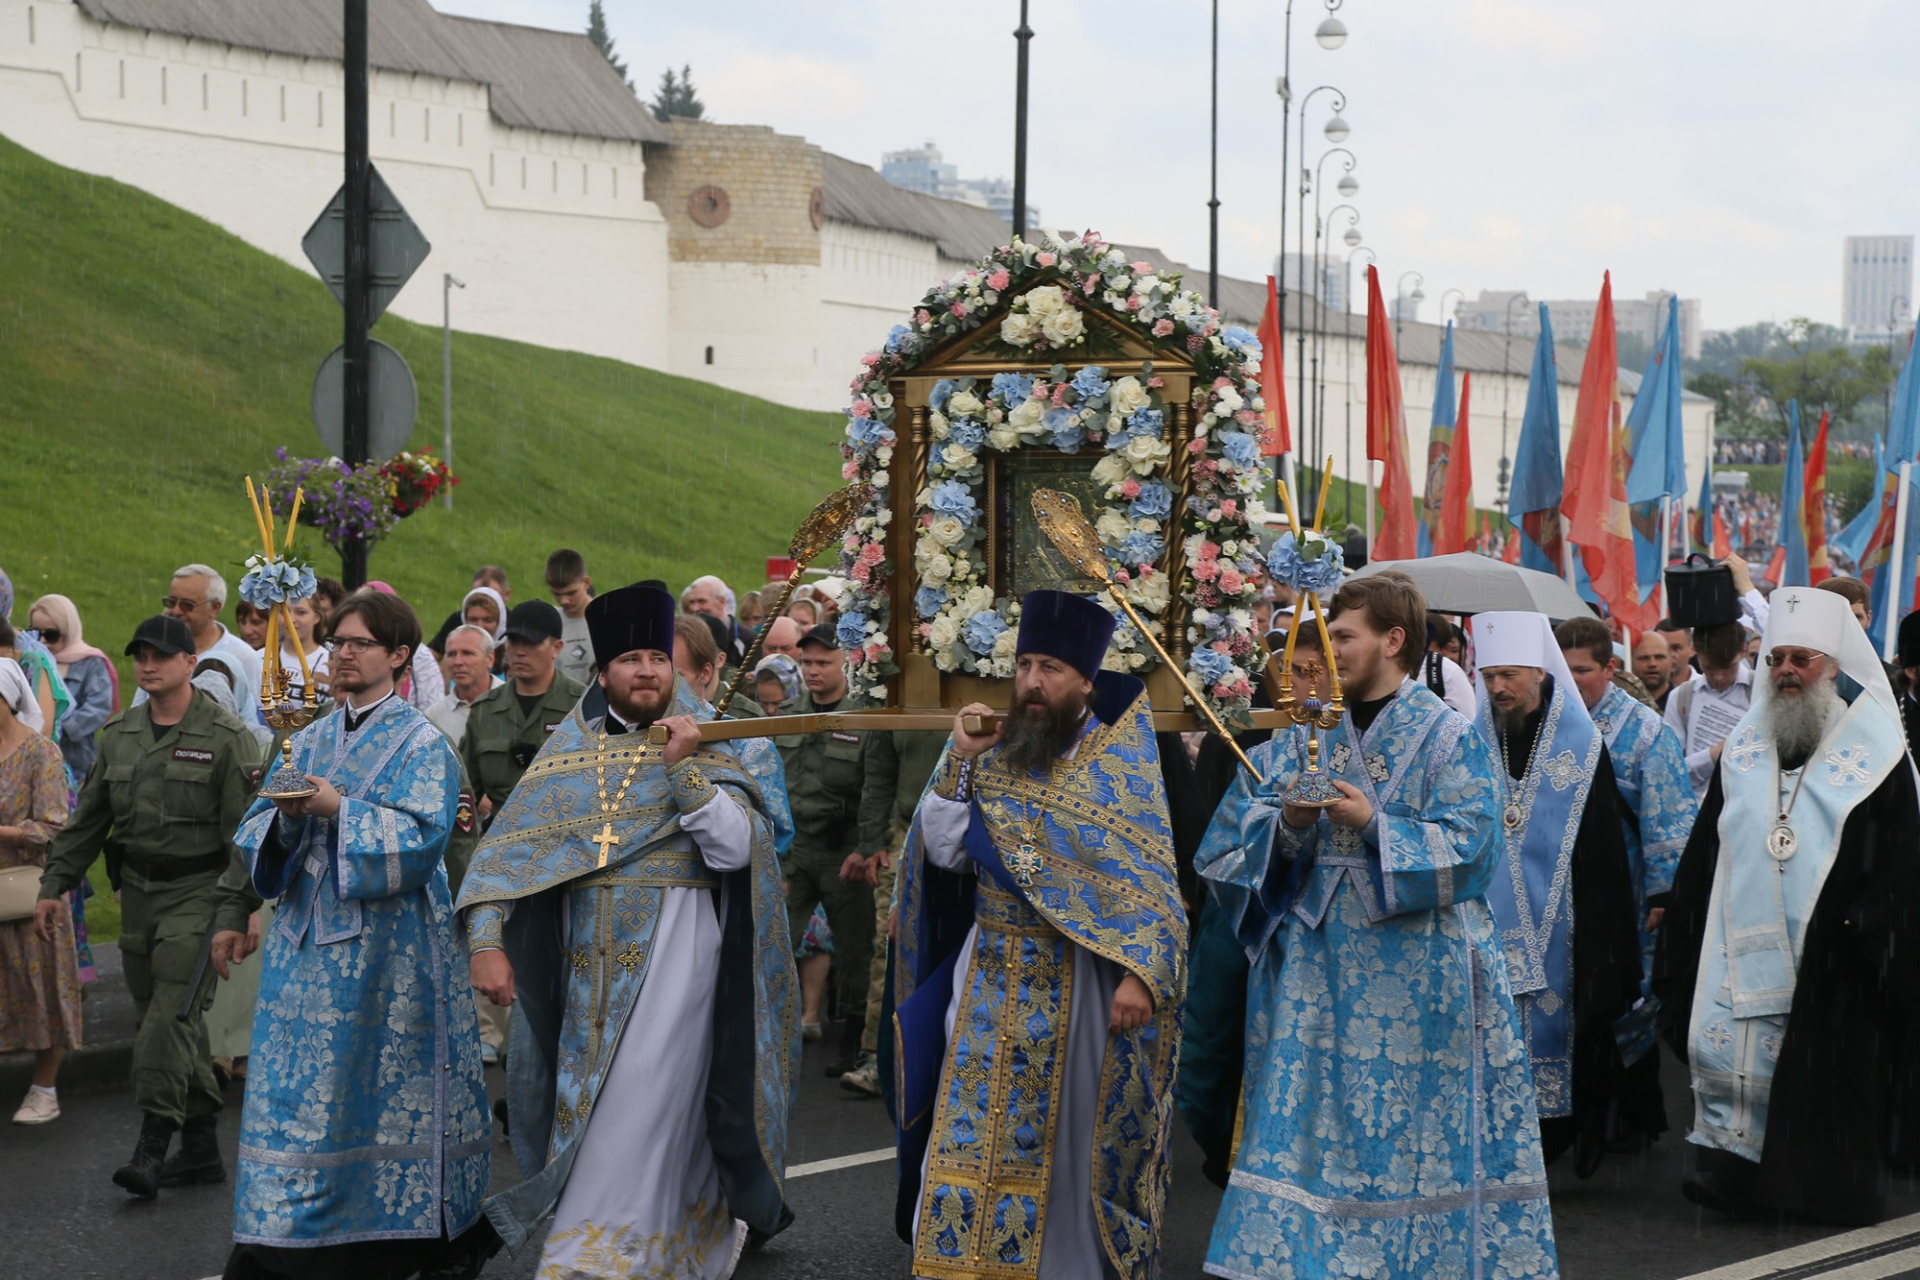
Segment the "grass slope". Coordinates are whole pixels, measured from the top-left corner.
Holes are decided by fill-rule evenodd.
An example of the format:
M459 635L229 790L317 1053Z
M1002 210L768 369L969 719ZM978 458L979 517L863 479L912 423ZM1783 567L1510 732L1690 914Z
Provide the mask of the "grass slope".
M36 595L60 591L76 600L90 640L116 655L139 619L157 611L173 567L203 560L238 578L238 563L258 545L241 478L265 472L278 445L296 455L321 453L307 406L314 370L341 338L341 310L320 280L132 187L58 167L0 137L0 475L5 482L0 564L15 581L17 626ZM417 603L429 631L456 605L477 563L502 563L520 600L540 595L545 555L563 545L581 549L602 589L649 576L679 585L706 571L752 587L808 510L839 481L838 415L796 411L729 391L604 359L469 334L454 335L457 488L454 513L437 506L406 519L372 554L371 571ZM387 316L374 334L404 354L420 386L419 424L410 445L438 449L442 416L439 331ZM338 558L311 530L302 544L314 562L337 574ZM410 287L430 288L432 259Z

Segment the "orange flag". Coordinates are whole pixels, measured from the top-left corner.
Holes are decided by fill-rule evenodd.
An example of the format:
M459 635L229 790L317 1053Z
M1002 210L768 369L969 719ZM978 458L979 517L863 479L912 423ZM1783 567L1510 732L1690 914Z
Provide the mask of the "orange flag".
M1369 297L1366 348L1367 376L1367 457L1385 464L1379 491L1381 517L1369 555L1376 560L1412 559L1417 555L1417 528L1410 479L1402 387L1389 323L1376 267L1368 265Z
M1263 351L1259 379L1264 406L1263 412L1266 431L1262 448L1263 456L1274 457L1291 452L1290 426L1284 392L1283 344L1280 307L1275 277L1268 275L1267 280L1268 302L1256 335Z
M1717 510L1713 514L1712 528L1713 526L1712 542L1710 554L1713 559L1723 560L1731 554L1730 536L1727 523Z
M1826 520L1827 462L1829 414L1824 412L1814 440L1811 452L1805 466L1802 515L1809 570L1809 585L1816 585L1832 576L1827 540Z
M1473 513L1470 444L1470 403L1471 371L1464 373L1440 510L1439 533L1434 539L1433 552L1438 555L1467 551Z
M1618 357L1609 272L1605 277L1586 354L1567 459L1563 509L1594 590L1614 615L1636 632L1648 629L1656 619L1644 615L1652 611L1639 602L1631 514L1626 498L1626 479L1631 462L1618 385Z

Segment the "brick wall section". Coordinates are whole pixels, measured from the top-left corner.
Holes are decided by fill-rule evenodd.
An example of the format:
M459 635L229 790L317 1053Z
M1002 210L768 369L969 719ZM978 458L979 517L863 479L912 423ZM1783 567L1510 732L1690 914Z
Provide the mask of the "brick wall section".
M678 119L669 122L674 144L665 148L649 148L645 185L646 196L661 210L669 226L669 254L674 261L758 264L819 265L820 237L809 217L810 194L822 184L821 150L801 137L782 135L765 126L725 125ZM729 217L718 227L701 227L689 214L689 196L705 184L722 188L729 198Z

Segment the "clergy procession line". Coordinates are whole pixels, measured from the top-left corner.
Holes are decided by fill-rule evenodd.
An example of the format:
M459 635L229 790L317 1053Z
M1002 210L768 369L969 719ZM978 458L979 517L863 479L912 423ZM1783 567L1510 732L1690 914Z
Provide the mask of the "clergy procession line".
M40 868L36 901L4 922L7 1048L77 1045L75 890L104 850L121 896L127 977L142 1019L133 1057L139 1141L112 1179L135 1197L224 1178L208 1007L241 998L248 1045L228 1277L477 1276L494 1254L538 1244L540 1277L721 1276L794 1221L784 1182L874 1157L785 1164L802 1047L831 1021L827 969L837 970L845 1089L882 1098L898 1132L896 1226L916 1278L1157 1276L1176 1115L1224 1192L1205 1264L1214 1276L1557 1276L1547 1166L1569 1156L1577 1178L1670 1132L1659 1045L1688 1065L1686 1199L1709 1210L1859 1225L1884 1218L1891 1181L1920 1155L1911 1122L1920 1081L1920 798L1914 761L1920 613L1900 622L1898 669L1876 657L1851 580L1757 592L1743 567L1685 590L1632 668L1601 621L1512 611L1443 618L1404 571L1347 576L1313 626L1277 580L1269 645L1309 709L1346 698L1340 717L1240 735L1251 771L1217 737L1156 731L1143 682L1106 667L1115 615L1082 595L1038 589L1021 600L1010 708L960 707L950 732L874 728L702 741L756 634L768 647L733 715L851 709L830 585L778 618L752 619L717 578L675 595L655 580L594 594L577 553L554 553L544 600L507 606L506 576L490 568L436 637L381 583L337 598L268 660L321 684L334 705L305 727L272 735L234 691L279 679L218 618L227 589L215 570L188 564L128 643L140 696L104 722L70 808L64 785L6 785L6 865ZM0 769L63 765L52 732L76 710L78 613L46 596L0 662ZM55 1053L15 1121L56 1121ZM498 1122L521 1180L488 1196ZM504 1060L505 1103L489 1109L483 1068ZM1331 801L1302 804L1308 774Z

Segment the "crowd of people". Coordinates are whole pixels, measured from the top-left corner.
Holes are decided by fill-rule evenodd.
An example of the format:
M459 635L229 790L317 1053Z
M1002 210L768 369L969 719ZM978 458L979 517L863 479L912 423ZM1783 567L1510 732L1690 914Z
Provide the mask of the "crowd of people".
M1103 669L1114 616L1079 596L1040 590L1022 600L1010 708L971 704L938 731L836 717L854 709L832 580L738 593L716 576L597 589L581 554L559 549L530 598L489 564L435 630L387 585L319 581L269 654L267 619L206 563L186 563L120 650L133 662L131 697L66 595L34 600L16 631L11 585L0 573L0 1049L37 1055L16 1124L58 1122L61 1061L82 1040L90 867L104 855L139 1026L132 1059L139 1136L112 1180L136 1198L227 1179L218 1118L238 1090L241 1140L228 1277L471 1275L545 1226L542 1275L728 1275L742 1250L792 1222L781 1179L802 1044L832 1036L826 1071L851 1095L884 1100L900 1131L899 1230L917 1276L1151 1273L1157 1265L1173 1115L1187 1123L1224 1195L1207 1258L1212 1274L1557 1273L1545 1167L1569 1157L1579 1178L1671 1131L1660 1044L1692 1066L1686 1198L1729 1214L1764 1209L1847 1223L1883 1217L1891 1171L1912 1166L1920 1055L1916 743L1920 615L1902 620L1897 667L1873 657L1860 582L1771 590L1736 555L1722 613L1663 622L1625 647L1596 619L1436 614L1397 572L1347 579L1318 627L1285 583L1272 583L1255 620L1277 658L1292 630L1287 692L1271 669L1257 705L1346 703L1339 719L1219 737L1158 731L1141 681ZM325 713L297 731L269 727L261 690ZM522 1179L488 1197L497 1139L506 1138ZM707 722L807 716L742 737Z

